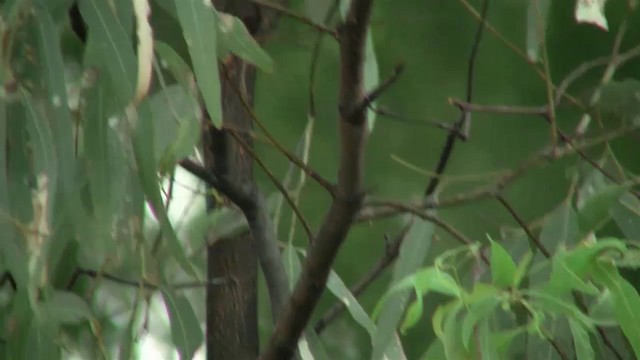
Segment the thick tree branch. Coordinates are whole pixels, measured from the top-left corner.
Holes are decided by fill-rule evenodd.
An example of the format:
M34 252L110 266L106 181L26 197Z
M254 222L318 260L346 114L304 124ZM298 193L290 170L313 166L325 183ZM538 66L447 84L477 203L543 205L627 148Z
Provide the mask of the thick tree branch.
M338 251L346 236L361 205L363 196L362 186L364 149L368 133L365 110L359 111L342 112L340 119L340 161L337 190L329 211L321 226L314 243L311 247L294 290L281 316L277 321L275 330L260 359L265 360L273 360L290 359L294 353L299 339L325 287L329 272ZM373 0L353 0L345 21L339 29L340 39L340 57L341 63L339 105L339 109L355 109L365 99L364 82L365 42Z

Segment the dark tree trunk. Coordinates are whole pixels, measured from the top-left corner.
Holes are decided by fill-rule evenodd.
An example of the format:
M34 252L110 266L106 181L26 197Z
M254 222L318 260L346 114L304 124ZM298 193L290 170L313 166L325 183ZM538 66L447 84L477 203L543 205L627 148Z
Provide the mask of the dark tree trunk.
M258 259L252 243L252 237L248 233L237 237L221 239L211 239L207 252L208 260L208 279L224 277L229 279L226 285L207 288L207 304L206 335L207 360L233 360L256 359L259 350L257 300ZM255 70L237 58L232 57L224 60L224 64L220 64L221 69L223 130L214 129L210 124L206 124L203 142L205 157L205 167L216 174L225 174L238 183L253 181L252 160L239 146L224 128L235 130L250 147L253 141L248 134L252 127L252 120L237 95L236 89L241 89L252 104L255 81ZM244 20L250 30L255 31L255 24L260 23L252 4L243 0L224 1L212 0L217 9L237 16ZM208 201L208 209L212 210L217 205L211 197ZM232 82L226 80L227 75Z

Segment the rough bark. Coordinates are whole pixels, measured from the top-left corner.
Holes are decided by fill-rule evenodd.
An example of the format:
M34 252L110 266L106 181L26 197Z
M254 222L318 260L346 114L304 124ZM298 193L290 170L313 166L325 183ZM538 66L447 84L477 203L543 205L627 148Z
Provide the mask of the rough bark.
M206 334L207 360L246 359L256 359L259 349L257 303L257 290L258 262L251 235L248 233L237 237L221 239L209 239L211 245L207 248L208 279L224 277L231 280L224 286L209 287L206 296L207 307ZM205 168L214 173L223 174L240 183L253 181L252 160L229 135L225 130L216 130L209 123L205 125L203 142L205 158ZM238 58L229 58L225 63L225 69L232 82L222 80L222 108L224 120L224 127L238 130L245 143L251 145L252 139L244 130L252 130L252 120L244 108L234 89L236 87L244 90L248 99L252 103L255 81L255 70L249 66L245 66ZM217 9L237 16L244 20L250 30L254 30L250 24L257 24L256 13L248 1L214 1L213 2ZM208 210L214 209L216 205L214 199L208 199Z

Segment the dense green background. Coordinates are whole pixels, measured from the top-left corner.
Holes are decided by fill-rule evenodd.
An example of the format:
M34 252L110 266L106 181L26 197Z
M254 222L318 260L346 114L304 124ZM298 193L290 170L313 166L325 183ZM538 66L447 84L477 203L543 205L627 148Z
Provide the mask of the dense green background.
M372 25L381 78L388 76L396 64L403 63L407 67L399 80L378 102L398 113L418 119L437 119L453 123L458 117L458 110L446 102L449 97L464 99L468 59L477 21L459 1L397 1L381 0L376 2ZM260 74L257 91L257 109L261 118L283 143L293 149L306 123L308 106L307 93L309 67L315 35L310 29L289 19L282 19L267 48L277 64L274 74ZM373 196L409 198L423 193L428 179L398 164L389 155L394 154L422 168L432 170L435 166L446 135L443 130L378 117L367 151L366 184ZM521 116L474 114L470 139L465 143L458 143L447 171L449 175L471 175L514 167L548 143L548 127L542 118ZM487 31L480 46L474 90L477 104L543 105L546 101L545 84L528 63ZM624 1L611 1L607 9L610 31L605 32L593 26L576 24L573 15L574 1L554 1L549 13L548 45L553 81L557 83L582 62L609 54L622 14L626 13ZM338 60L337 46L327 38L321 54L315 91L318 111L311 153L311 165L327 177L334 178L338 156L336 137ZM524 219L533 220L550 211L566 193L566 166L576 162L574 158L531 172L509 188L507 196ZM377 260L384 248L383 234L393 234L403 222L399 219L360 226L353 229L337 260L336 269L347 283L357 280ZM500 238L499 228L505 225L517 226L508 213L495 201L490 200L441 212L444 217L473 240L485 241L485 233ZM490 2L488 20L506 38L526 53L527 7L526 2L507 0ZM352 323L347 313L329 329L328 345L342 358L361 358L367 354L369 340L365 332ZM316 228L330 199L320 187L308 181L300 207ZM410 331L404 340L409 359L418 357L432 335L430 316L425 316L418 327ZM284 174L287 165L283 157L268 147L259 145L260 154L277 173ZM602 67L588 74L571 93L586 100L592 86L598 82L602 72ZM622 50L637 44L640 30L640 17L636 12L629 21L630 26L622 46ZM572 130L579 118L580 112L564 107L558 111L558 120L564 130ZM618 156L633 169L638 167L637 155L629 152L631 141L614 143ZM362 297L363 304L370 310L386 286L384 277ZM438 232L439 238L431 244L429 260L443 249L456 244L449 236ZM480 183L466 181L446 186L441 196L474 188ZM640 62L636 62L622 68L615 78L639 77ZM353 349L352 335L358 337L360 349ZM427 300L427 308L436 308L432 300ZM470 4L479 9L482 2L474 1ZM332 303L332 299L323 302L323 308ZM258 170L265 186L269 184Z

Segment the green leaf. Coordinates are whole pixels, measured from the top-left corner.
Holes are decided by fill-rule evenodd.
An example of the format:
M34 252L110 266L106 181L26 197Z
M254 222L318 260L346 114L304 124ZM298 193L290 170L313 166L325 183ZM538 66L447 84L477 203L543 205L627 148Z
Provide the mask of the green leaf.
M580 228L584 234L598 229L605 224L610 218L610 210L620 197L626 190L628 186L620 185L611 185L598 190L598 191L586 200L578 213Z
M219 33L218 52L224 57L229 51L242 59L254 65L267 73L273 72L273 62L269 55L263 50L246 28L243 22L235 16L218 11L218 21Z
M544 40L544 36L546 33L546 26L550 2L550 0L529 1L527 8L526 40L527 55L530 61L537 62L539 59L539 50Z
M216 12L211 3L198 0L174 0L179 20L192 62L198 86L202 94L206 108L213 123L217 128L222 125L221 93L217 62L217 47L218 29Z
M627 238L632 239L640 239L640 200L629 193L625 193L619 200L620 201L611 207L611 214L616 224Z
M573 208L570 203L565 201L552 212L550 213L543 226L540 236L540 240L545 247L551 251L554 251L561 244L569 246L573 246L579 234L578 223L578 218Z
M49 322L43 320L41 321L34 317L34 319L31 323L25 346L25 359L36 360L53 360L61 358L61 349L55 341L57 333L56 328Z
M159 59L160 66L165 69L169 70L173 76L182 87L186 91L190 92L195 79L194 78L190 67L176 51L168 44L156 40L154 43L154 49Z
M64 291L55 291L52 295L51 299L44 304L44 311L55 321L62 324L77 324L82 321L91 319L92 315L92 312L85 300L72 292Z
M610 264L600 262L594 274L594 278L610 290L613 301L614 314L625 336L633 348L636 357L640 357L640 312L637 310L640 309L640 296L635 288L620 275L615 267Z
M397 293L401 293L410 288L414 288L417 294L423 296L429 291L434 291L442 294L456 297L460 297L463 291L449 274L434 267L430 267L421 270L413 274L408 276L397 283L388 290L380 300L373 313L373 318L377 318L386 302Z
M519 287L522 281L527 274L527 272L535 254L529 249L525 254L519 263L514 274L513 287Z
M501 302L499 297L495 296L491 296L474 303L467 305L468 309L463 321L461 331L463 345L469 350L470 341L472 337L472 333L474 328L478 322L482 322L489 317L489 315L493 313Z
M176 260L182 269L190 275L197 276L192 264L187 257L185 251L172 226L162 199L158 182L156 168L156 160L153 152L154 148L154 126L148 101L143 101L138 108L138 113L131 112L126 116L137 117L136 126L133 139L133 147L135 159L137 164L140 183L145 194L150 204L151 209L154 215L158 219L163 234L167 240L168 245L172 255Z
M432 223L416 218L408 232L401 246L399 255L394 265L393 279L392 284L396 283L409 276L422 266L431 242L434 231L434 227ZM375 338L373 342L372 359L376 360L382 359L392 341L397 327L402 318L410 294L408 290L403 290L390 296L390 289L387 293L388 301L384 298L380 300L374 312L380 315L371 317L377 319L377 328Z
M640 81L633 79L626 79L622 81L611 81L601 87L599 100L595 107L597 110L620 117L624 119L635 119L640 113L640 100L635 95L640 89Z
M593 320L582 312L576 305L559 297L554 294L550 294L543 292L532 290L525 292L532 298L531 302L535 308L543 311L549 314L565 316L578 322L581 326L590 330L593 330L594 326Z
M414 326L422 316L423 312L423 301L422 296L420 293L420 289L416 287L416 300L414 301L408 306L403 322L401 323L400 330L402 334L405 334L407 330Z
M616 326L616 322L615 318L614 311L613 299L609 290L605 288L598 297L596 303L589 308L589 314L592 319L598 324L605 326Z
M590 342L589 335L581 323L573 319L568 319L569 325L572 335L577 359L584 360L590 360L595 358L595 354Z
M478 329L478 335L480 351L482 359L500 359L496 345L494 340L492 336L492 331L489 325L489 320L484 320L479 324Z
M108 2L101 0L84 0L79 2L80 11L89 28L86 53L88 63L96 63L107 68L108 74L105 78L109 79L114 90L113 95L117 108L121 109L128 105L133 98L137 76L137 63L130 35L119 20Z
M514 283L516 270L516 266L513 260L506 250L498 243L492 240L491 241L491 255L490 264L493 284L499 287L505 288L509 287Z
M539 49L544 40L544 35L546 32L546 23L550 1L548 0L542 0L540 1L533 1L528 3L527 12L527 18L526 35L527 55L530 60L536 62L539 60Z
M202 345L204 338L203 333L198 320L192 307L187 298L181 295L175 294L168 289L163 289L162 294L170 321L171 337L173 343L176 347L180 355L181 359L191 359L198 348Z

